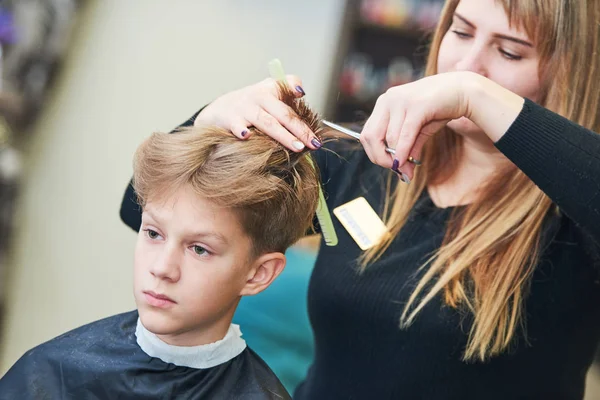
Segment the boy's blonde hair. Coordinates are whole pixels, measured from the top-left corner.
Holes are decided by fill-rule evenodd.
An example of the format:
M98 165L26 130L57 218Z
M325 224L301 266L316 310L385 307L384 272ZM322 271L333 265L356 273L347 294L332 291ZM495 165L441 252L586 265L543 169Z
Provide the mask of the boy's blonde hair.
M173 134L154 133L138 147L134 160L134 187L142 208L149 201L163 199L187 184L201 197L220 207L230 209L238 216L241 226L253 243L253 256L275 251L283 252L311 228L318 201L319 173L306 152L294 153L254 128L250 128L251 136L246 140L240 140L230 132L217 127L206 126L183 129ZM295 98L289 88L279 85L280 97L317 135L320 131L319 117L301 100Z

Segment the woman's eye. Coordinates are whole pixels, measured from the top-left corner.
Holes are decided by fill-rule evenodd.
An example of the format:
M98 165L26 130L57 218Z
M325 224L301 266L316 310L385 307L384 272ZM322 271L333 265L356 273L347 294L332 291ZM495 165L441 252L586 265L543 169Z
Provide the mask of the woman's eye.
M460 38L468 38L472 36L467 33L456 30L452 30L452 32L458 36Z
M196 245L194 245L193 248L194 251L197 255L202 256L209 254L207 250L204 248L200 246Z
M521 56L510 53L504 50L501 49L499 50L503 57L510 60L521 60L522 58Z

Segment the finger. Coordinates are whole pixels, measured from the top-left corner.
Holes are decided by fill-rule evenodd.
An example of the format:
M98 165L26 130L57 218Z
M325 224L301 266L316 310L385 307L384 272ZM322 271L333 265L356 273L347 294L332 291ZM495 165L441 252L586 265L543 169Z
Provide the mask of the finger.
M386 146L391 148L395 148L397 144L399 138L405 115L403 111L398 113L397 111L392 113L390 117L390 121L388 125L386 137ZM396 157L394 153L393 160L391 169L395 172L401 177L401 173L398 168L400 164Z
M397 172L403 182L408 184L412 181L414 174L415 162L408 162L409 154L416 142L416 138L414 138L414 130L415 122L407 117L403 125L396 148L396 152L394 162L394 166L396 166L395 172Z
M402 168L406 163L411 151L414 146L422 125L420 117L421 113L413 111L411 114L407 114L404 121L395 150L396 150L395 158L399 160L399 167Z
M386 138L385 141L387 145L392 148L395 148L399 138L405 115L404 112L392 112L390 116L390 121L387 128Z
M305 94L305 90L304 92L302 81L298 76L294 75L286 75L286 79L288 84L290 88L292 88L294 94L299 98L303 97Z
M373 111L366 123L362 131L360 140L362 145L370 160L374 163L386 168L391 168L393 163L392 158L385 150L386 147L385 138L389 121L389 114L385 101L380 97L377 102Z
M231 132L237 137L241 139L248 139L251 135L251 131L248 127L252 125L249 122L243 119L237 119L231 123L230 128Z
M421 129L421 133L425 134L430 136L436 133L447 125L451 120L452 119L447 119L443 120L440 120L432 121L424 125Z
M414 176L414 172L416 165L411 163L405 163L403 167L395 170L396 171L393 171L397 173L400 180L407 184L409 184L412 180Z
M277 119L277 121L293 135L297 138L306 146L314 150L318 149L323 145L320 141L307 125L298 116L291 108L277 98L271 97L267 97L262 100L260 104L265 111Z
M415 166L419 166L422 165L422 150L424 145L431 136L424 134L422 131L417 137L411 149L407 158L408 163L404 164L405 165L411 164Z
M401 174L403 174L404 181L408 183L413 179L414 175L414 171L416 167L421 165L422 155L422 150L424 145L431 136L420 133L417 137L407 159L408 162L405 162L400 168Z
M422 150L426 142L435 134L447 124L451 120L445 120L441 121L434 121L429 123L422 127L421 131L418 135L412 148L409 153L407 161L417 166L422 165Z
M305 145L279 123L277 119L262 108L259 109L254 118L248 121L254 126L264 133L280 143L287 148L293 151L298 152L304 149Z

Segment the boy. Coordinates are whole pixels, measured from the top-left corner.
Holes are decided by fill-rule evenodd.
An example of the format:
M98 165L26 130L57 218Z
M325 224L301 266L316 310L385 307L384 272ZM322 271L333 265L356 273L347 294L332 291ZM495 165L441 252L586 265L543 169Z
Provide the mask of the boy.
M246 344L237 325L230 324L241 296L257 294L267 288L285 266L284 251L310 228L318 200L318 175L305 154L289 152L270 138L255 132L248 140L240 141L227 132L209 126L184 130L175 134L154 134L139 147L135 157L133 186L143 213L135 251L134 272L134 294L137 310L98 321L71 331L27 352L0 381L0 399L81 399L152 398L201 399L289 399L289 395L269 368ZM319 120L288 91L282 87L282 97L317 132ZM121 215L125 221L127 213L139 210L122 210Z

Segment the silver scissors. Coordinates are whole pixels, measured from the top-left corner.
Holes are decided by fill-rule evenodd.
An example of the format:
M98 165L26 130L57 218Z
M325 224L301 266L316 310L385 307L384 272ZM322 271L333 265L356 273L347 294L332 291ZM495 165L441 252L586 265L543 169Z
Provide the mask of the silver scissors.
M347 135L348 135L360 141L360 135L359 133L339 125L326 120L320 121L325 125ZM408 161L416 165L421 165L420 161L415 159L411 156L409 156ZM395 155L395 150L392 148L386 146L385 150L390 154Z

